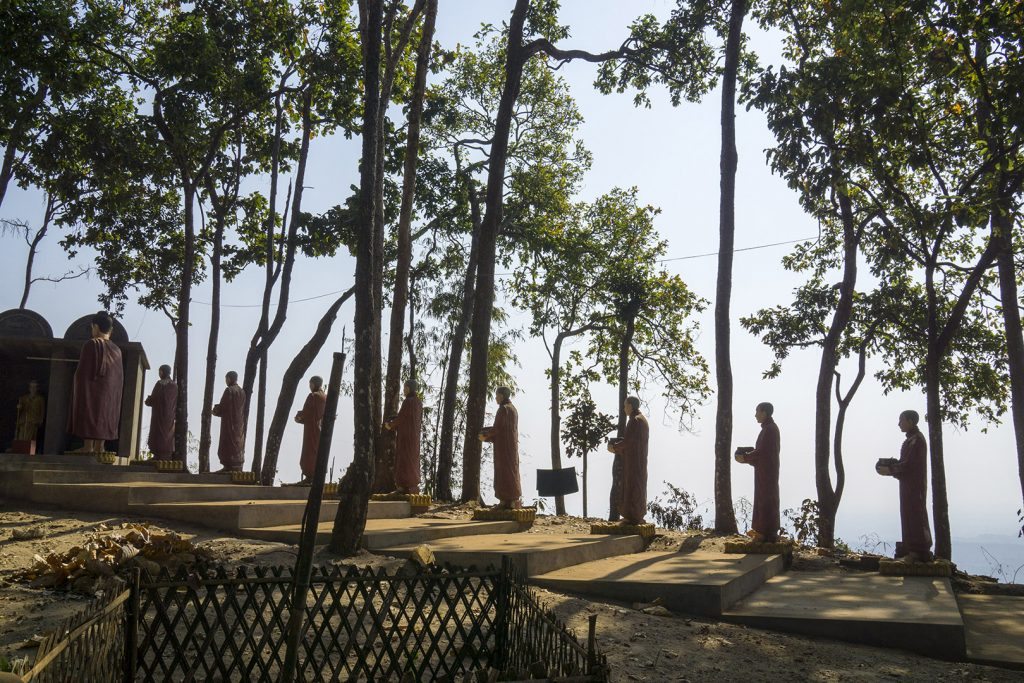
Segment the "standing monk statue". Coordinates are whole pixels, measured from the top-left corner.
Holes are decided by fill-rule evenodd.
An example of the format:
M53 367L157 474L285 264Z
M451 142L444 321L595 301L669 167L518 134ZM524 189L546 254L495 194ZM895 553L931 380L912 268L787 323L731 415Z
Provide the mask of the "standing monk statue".
M508 387L499 387L494 394L499 407L492 426L483 429L480 433L480 440L490 442L494 445L494 487L495 495L499 502L496 507L505 509L521 507L521 488L518 451L518 411L510 401L511 391Z
M159 379L154 386L150 396L145 399L145 405L152 408L148 442L149 449L157 460L172 460L174 453L174 441L176 410L176 403L178 392L177 385L171 377L171 367L167 365L161 365L158 371Z
M21 396L18 401L17 407L15 440L32 441L36 440L39 428L45 417L45 398L38 393L39 383L32 379L28 385L28 394Z
M927 562L933 559L931 534L927 510L927 442L918 427L920 416L916 411L908 410L899 414L898 427L907 435L902 445L899 460L890 463L890 474L898 480L902 534L902 540L896 544L895 558L908 562Z
M622 439L614 443L612 450L621 460L621 481L617 506L618 511L622 518L621 523L633 525L643 524L645 520L647 497L647 479L649 424L645 417L640 411L640 400L634 396L628 396L622 406L628 419Z
M84 445L76 453L100 453L104 451L105 441L118 439L123 382L123 370L121 349L109 339L113 328L113 319L107 312L102 311L93 316L91 323L91 339L84 344L74 376L68 430L73 435L83 439Z
M315 471L320 439L322 423L326 407L326 395L323 389L324 379L319 376L312 376L309 381L310 393L307 397L302 409L295 416L295 421L303 426L303 441L300 459L300 467L303 477L300 485L310 485Z
M236 371L230 371L225 375L226 387L219 403L213 407L212 414L221 418L221 424L218 451L218 457L223 467L217 473L240 472L244 461L245 439L244 409L245 401L245 392L237 383L238 376Z
M779 472L780 464L780 432L772 417L774 410L772 403L763 402L757 405L755 411L755 419L762 426L753 449L741 448L737 450L736 461L753 465L755 478L752 529L748 533L754 542L761 542L773 543L777 541L780 524Z
M420 456L423 406L418 394L418 384L413 380L407 380L403 386L404 399L396 417L385 424L387 429L396 431L394 476L396 487L395 493L404 494L419 494L420 476Z

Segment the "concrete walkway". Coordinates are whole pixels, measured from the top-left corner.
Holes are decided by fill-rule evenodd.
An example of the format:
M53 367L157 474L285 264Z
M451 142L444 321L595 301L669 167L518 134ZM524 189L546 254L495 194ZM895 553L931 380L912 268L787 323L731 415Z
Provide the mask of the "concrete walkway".
M367 519L362 546L371 551L392 553L391 548L407 546L411 549L428 542L434 549L436 544L454 538L464 542L468 537L486 534L516 534L520 528L516 522L475 522L463 520L431 519L413 517L402 519ZM243 528L238 531L239 536L262 540L298 544L302 525L290 524L282 526ZM333 525L332 521L320 523L317 535L317 544L325 544L329 542Z
M964 627L950 581L944 578L920 577L892 577L866 573L826 573L792 572L774 577L758 590L722 614L725 619L758 627L882 646L901 648L944 659L961 659L965 656Z
M783 570L783 558L779 555L741 555L699 551L692 552L651 552L617 556L558 570L533 577L531 583L552 590L637 602L651 602L657 599L667 608L688 613L716 616Z
M1024 597L961 594L957 596L966 632L966 653L969 660L985 664L1024 669Z

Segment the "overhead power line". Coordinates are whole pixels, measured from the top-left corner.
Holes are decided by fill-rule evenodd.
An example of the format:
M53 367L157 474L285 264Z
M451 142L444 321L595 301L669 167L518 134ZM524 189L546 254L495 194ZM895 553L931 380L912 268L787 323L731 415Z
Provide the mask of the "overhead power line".
M812 236L803 238L763 244L734 249L734 253L750 251L803 242L815 238ZM717 256L719 252L712 252L659 259L657 263L661 263ZM348 290L342 289L313 296L295 299L290 299L288 304L306 302L340 294ZM262 302L253 304L221 304L221 308L258 308L262 306ZM192 303L203 305L213 305L209 302L193 300ZM511 271L503 273L495 273L496 276L503 276L512 275ZM278 302L271 302L270 306L277 306Z

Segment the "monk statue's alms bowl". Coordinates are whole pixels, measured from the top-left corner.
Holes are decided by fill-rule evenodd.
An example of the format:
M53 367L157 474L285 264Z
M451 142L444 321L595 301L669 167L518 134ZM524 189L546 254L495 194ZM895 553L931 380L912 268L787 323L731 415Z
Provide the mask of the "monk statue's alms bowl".
M880 458L875 465L876 472L881 475L888 476L892 476L898 461L893 458Z
M623 438L619 437L612 437L614 438L609 438L607 444L607 448L609 452L614 453L615 451L615 447L623 441Z

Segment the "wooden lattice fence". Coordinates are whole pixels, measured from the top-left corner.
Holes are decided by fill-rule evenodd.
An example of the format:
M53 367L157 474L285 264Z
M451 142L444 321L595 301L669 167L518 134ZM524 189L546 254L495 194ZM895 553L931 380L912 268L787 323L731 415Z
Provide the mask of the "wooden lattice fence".
M581 645L550 612L546 611L506 562L501 570L443 570L393 574L367 569L315 568L305 609L305 626L299 645L297 681L404 681L455 680L472 673L497 670L505 680L534 676L606 681L607 663L594 649L593 622L588 647ZM102 597L42 644L35 667L24 677L25 681L97 682L118 681L279 681L283 675L292 573L284 568L241 569L230 573L221 568L203 575L180 573L140 579L138 574L127 588L106 588Z
M131 620L128 614L132 592L124 583L113 580L96 586L101 595L82 612L65 622L40 644L34 667L20 677L27 683L102 683L123 680L127 675L126 645L128 638L126 625Z

